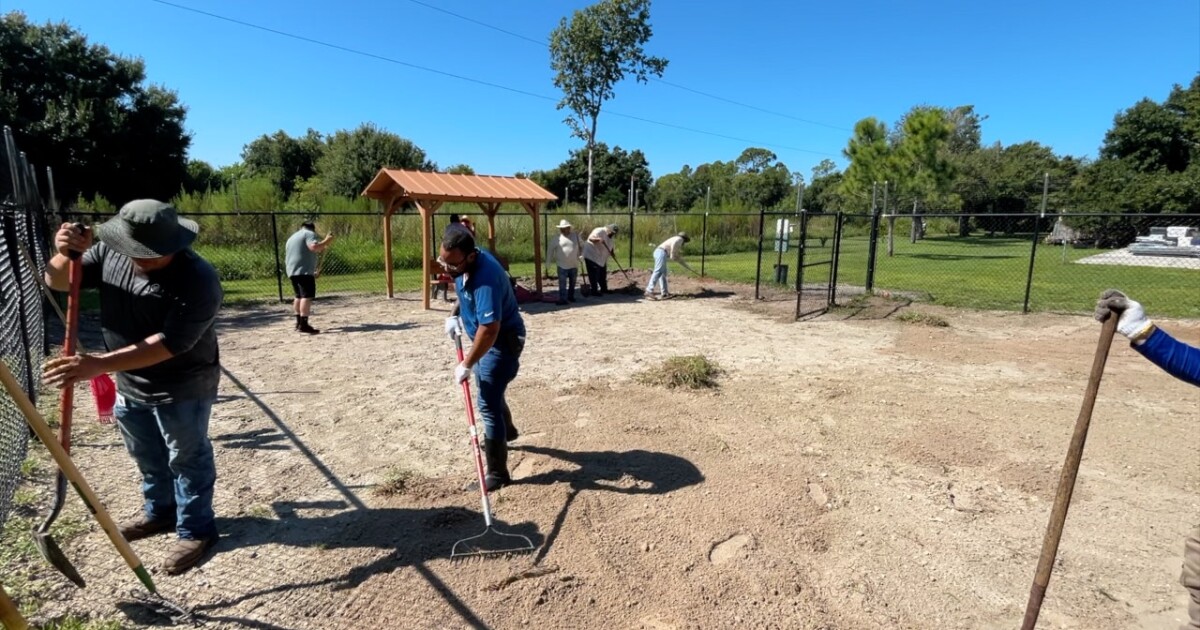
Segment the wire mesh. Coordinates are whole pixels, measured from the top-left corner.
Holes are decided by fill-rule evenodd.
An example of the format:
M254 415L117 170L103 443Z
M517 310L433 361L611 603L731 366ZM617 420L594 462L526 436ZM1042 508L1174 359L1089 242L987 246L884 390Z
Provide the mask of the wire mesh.
M40 291L34 273L42 273L47 249L44 241L44 209L38 194L34 169L17 150L10 131L5 129L3 148L0 152L0 279L0 358L17 379L28 397L36 402L40 374L46 343ZM5 395L0 398L0 529L7 520L16 489L21 480L21 468L25 459L29 432L23 416L12 397ZM39 268L31 268L21 249L27 250Z

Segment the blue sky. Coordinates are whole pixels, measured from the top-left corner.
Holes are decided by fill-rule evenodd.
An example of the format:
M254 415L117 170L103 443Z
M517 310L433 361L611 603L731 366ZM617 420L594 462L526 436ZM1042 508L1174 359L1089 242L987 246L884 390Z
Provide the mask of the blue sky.
M944 0L916 2L845 0L838 2L656 0L651 11L654 36L647 51L670 59L664 80L784 115L778 116L701 96L663 83L620 85L609 110L737 140L602 114L599 140L646 152L655 177L678 170L682 165L734 159L746 146L767 146L792 168L805 173L827 156L844 165L841 151L856 120L871 115L891 123L915 104L972 105L985 116L984 142L1013 143L1036 139L1064 154L1094 156L1115 114L1145 96L1162 101L1173 83L1188 83L1200 69L1200 1L1164 0L1142 3L1090 0L965 2ZM169 0L174 3L328 43L546 96L547 101L283 37L146 0L0 0L0 10L22 10L36 21L64 20L120 54L143 57L151 80L177 90L189 110L187 124L194 136L191 156L221 166L238 160L242 147L257 136L281 129L296 135L311 127L326 133L370 121L413 140L442 166L466 162L482 173L503 174L556 166L577 143L562 123L545 47L430 9L425 3L537 40L546 38L559 19L586 2L537 0Z

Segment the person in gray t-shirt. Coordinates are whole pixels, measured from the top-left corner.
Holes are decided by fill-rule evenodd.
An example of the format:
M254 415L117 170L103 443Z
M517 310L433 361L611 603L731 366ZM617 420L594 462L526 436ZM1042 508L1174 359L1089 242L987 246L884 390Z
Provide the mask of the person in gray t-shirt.
M327 250L334 238L332 234L327 234L324 239L318 240L313 222L309 221L302 224L302 228L290 236L285 245L285 270L291 281L294 292L293 310L296 318L295 330L308 334L315 334L320 332L309 325L311 302L315 296L316 286L315 280L319 275L317 255Z
M212 503L216 472L208 425L220 375L218 346L214 322L224 296L214 267L190 249L199 227L192 221L178 218L174 207L151 199L127 203L116 217L95 229L100 242L93 245L91 232L64 223L55 236L55 252L46 269L46 282L56 290L68 290L70 259L74 252L82 252L82 287L99 289L100 319L106 353L80 354L46 361L44 379L48 385L67 387L106 372L117 372L118 395L114 413L126 448L142 473L143 518L120 526L121 534L130 542L174 529L179 537L167 553L163 570L175 575L197 564L218 537Z

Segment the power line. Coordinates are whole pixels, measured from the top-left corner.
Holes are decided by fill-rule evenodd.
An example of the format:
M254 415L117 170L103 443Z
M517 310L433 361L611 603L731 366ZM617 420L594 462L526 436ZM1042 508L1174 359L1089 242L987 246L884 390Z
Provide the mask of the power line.
M155 3L234 24L307 43L406 67L413 69L551 102L559 100L553 97L417 64L288 32L187 6L164 0L149 0ZM752 145L775 148L784 150L837 157L830 153L747 139L673 124L605 109L601 112L614 116L674 129L747 143Z
M852 131L844 127L812 120L738 101L699 90L655 77L650 78L654 81L678 89L737 106L787 119L841 131ZM410 2L427 8L488 29L544 47L550 46L547 41L533 38L490 24L475 19L420 0L407 0Z

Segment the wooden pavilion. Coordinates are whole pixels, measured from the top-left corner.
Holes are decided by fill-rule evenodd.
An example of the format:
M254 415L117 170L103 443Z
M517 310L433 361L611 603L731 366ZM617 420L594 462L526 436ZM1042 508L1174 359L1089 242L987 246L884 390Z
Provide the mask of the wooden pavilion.
M423 276L426 284L437 268L433 229L433 216L447 202L477 204L487 218L488 226L488 248L495 253L495 216L503 203L518 203L532 216L536 290L540 293L542 289L541 266L541 241L539 215L543 204L558 198L531 180L512 177L447 174L383 168L362 192L365 197L381 200L384 219L385 268L388 298L394 297L393 283L391 221L392 214L406 202L414 203L422 218ZM426 286L423 291L423 308L430 309L430 292Z

